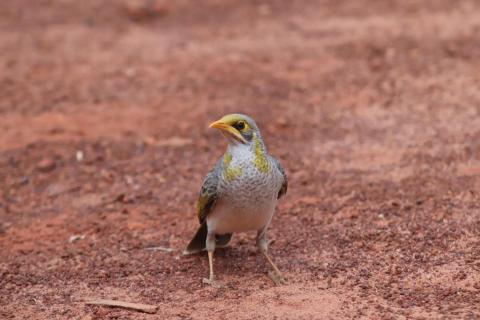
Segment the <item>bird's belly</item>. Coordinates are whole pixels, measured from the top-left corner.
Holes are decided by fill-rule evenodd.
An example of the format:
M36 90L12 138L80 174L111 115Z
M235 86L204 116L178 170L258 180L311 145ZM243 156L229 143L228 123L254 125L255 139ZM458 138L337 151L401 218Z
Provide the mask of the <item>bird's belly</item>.
M207 218L207 224L209 231L212 231L217 234L222 234L236 232L243 232L253 230L260 230L269 224L274 212L276 200L270 200L261 202L253 203L250 205L247 204L241 207L232 206L232 203L227 201L221 201L216 206L212 213Z

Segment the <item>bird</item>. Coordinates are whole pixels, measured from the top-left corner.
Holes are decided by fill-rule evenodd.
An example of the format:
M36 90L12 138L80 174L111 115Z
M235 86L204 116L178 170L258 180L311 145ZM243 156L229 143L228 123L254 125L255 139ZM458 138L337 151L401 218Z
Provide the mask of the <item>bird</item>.
M220 119L210 124L210 128L218 129L227 139L228 144L225 152L215 165L206 175L201 186L196 206L196 211L200 226L193 237L184 250L184 254L193 254L207 250L209 266L209 278L203 278L203 283L221 287L221 283L216 281L213 265L213 256L216 247L225 247L231 239L233 233L252 231L257 231L256 245L273 269L270 275L273 281L279 284L286 283L285 279L268 252L267 231L272 219L278 199L286 194L288 186L287 176L279 160L269 154L256 122L249 116L237 113L225 115Z

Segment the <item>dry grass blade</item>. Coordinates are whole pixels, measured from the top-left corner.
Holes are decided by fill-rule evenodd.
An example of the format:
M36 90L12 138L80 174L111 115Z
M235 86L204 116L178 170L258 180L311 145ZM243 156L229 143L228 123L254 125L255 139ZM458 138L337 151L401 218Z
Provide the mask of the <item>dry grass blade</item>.
M148 313L156 313L158 306L137 303L133 303L116 300L102 299L95 299L91 300L86 300L85 303L89 305L96 305L112 307L116 307L134 310L143 312Z
M153 251L172 252L174 251L174 249L166 247L162 247L158 246L160 247L150 247L146 248L146 250Z

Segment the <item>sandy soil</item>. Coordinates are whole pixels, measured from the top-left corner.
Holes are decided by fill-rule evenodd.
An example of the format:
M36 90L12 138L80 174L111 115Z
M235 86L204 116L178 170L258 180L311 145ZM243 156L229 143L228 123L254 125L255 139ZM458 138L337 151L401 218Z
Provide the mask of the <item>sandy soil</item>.
M480 6L478 1L385 1L377 0L337 1L235 1L231 0L143 2L139 1L12 0L0 1L0 319L325 319L480 318ZM271 251L290 283L276 287L266 275L270 267L256 251L253 234L235 235L231 247L216 252L216 269L225 286L219 290L200 283L209 269L205 255L183 257L181 251L196 227L194 204L201 179L225 149L225 140L206 125L229 112L244 112L257 119L271 152L282 160L290 179L289 192L279 206L270 231ZM110 298L159 305L156 315L84 305L84 297ZM174 252L152 251L151 247L171 248Z

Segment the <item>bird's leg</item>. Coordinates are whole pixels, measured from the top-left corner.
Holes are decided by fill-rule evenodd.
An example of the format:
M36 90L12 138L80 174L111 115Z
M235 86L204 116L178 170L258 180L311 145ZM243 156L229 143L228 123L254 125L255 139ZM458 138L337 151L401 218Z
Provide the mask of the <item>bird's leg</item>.
M208 253L209 265L209 278L203 278L203 283L211 285L215 287L220 287L219 283L215 281L213 266L213 255L215 248L215 244L216 240L215 238L215 234L209 232L207 235L206 244L206 248Z
M284 284L287 282L286 281L282 274L276 265L273 261L268 253L268 243L266 237L266 228L261 230L260 230L257 235L257 246L262 254L263 254L274 270L274 273L269 273L269 275L274 282L278 285L279 284Z
M203 281L205 283L212 283L214 280L213 263L213 251L208 251L209 269L209 278L204 278Z

